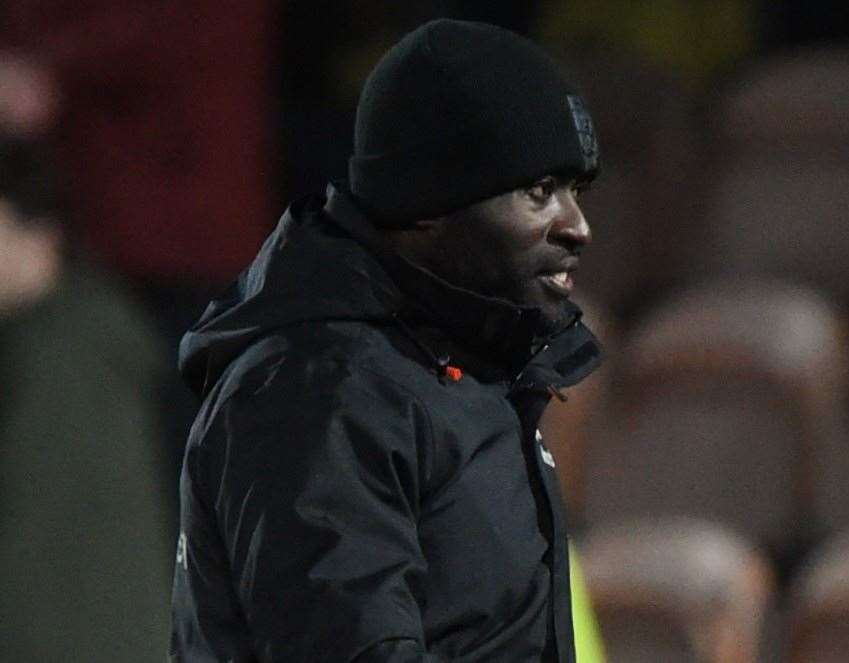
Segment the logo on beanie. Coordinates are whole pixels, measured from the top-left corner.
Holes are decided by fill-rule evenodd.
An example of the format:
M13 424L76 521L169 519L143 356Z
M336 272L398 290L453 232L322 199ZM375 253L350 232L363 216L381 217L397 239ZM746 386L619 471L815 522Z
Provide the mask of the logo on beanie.
M591 118L581 98L574 95L567 95L567 98L575 128L578 136L581 149L584 159L584 169L587 171L592 171L597 169L598 154L598 144Z

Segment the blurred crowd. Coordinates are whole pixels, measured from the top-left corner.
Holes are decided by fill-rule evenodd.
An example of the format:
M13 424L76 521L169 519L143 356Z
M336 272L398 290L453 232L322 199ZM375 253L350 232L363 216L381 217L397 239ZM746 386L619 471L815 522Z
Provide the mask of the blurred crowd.
M533 2L435 0L421 3L246 0L242 3L6 0L0 8L0 619L0 661L150 661L165 656L181 450L197 405L175 372L179 338L213 296L247 264L288 201L345 176L359 86L381 53L414 25L438 16L489 21L530 36L548 48L584 92L599 131L603 171L582 202L595 239L582 262L576 299L607 348L607 366L546 413L546 438L554 443L575 537L610 662L845 662L849 642L849 383L846 325L849 308L849 13L840 2L541 0Z

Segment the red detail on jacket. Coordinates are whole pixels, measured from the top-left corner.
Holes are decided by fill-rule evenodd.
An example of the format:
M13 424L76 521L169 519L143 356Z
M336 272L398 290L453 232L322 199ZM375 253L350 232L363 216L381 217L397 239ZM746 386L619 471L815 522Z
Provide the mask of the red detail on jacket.
M457 367L453 366L447 366L445 369L445 373L448 378L456 382L462 379L463 374L461 369Z

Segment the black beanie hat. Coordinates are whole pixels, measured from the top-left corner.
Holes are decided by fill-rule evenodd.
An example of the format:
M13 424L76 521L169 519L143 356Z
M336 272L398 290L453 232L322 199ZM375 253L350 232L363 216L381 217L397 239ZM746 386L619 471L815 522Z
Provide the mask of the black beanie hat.
M592 123L581 98L564 80L557 64L532 42L509 31L487 24L440 19L419 27L390 49L375 67L363 87L357 110L354 153L349 162L350 189L381 225L401 225L419 219L432 218L527 184L552 172L591 180L598 168L598 149Z

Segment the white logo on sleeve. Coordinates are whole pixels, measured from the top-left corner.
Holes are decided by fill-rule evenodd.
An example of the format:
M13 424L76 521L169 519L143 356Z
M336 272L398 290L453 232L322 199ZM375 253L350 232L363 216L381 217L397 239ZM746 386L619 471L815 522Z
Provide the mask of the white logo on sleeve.
M555 467L555 461L553 456L547 448L545 447L542 436L539 430L537 428L535 435L536 440L539 446L541 456L543 461L548 465L553 468Z
M187 570L187 538L185 533L181 531L179 535L177 549L176 560L177 566L182 566L184 570Z

